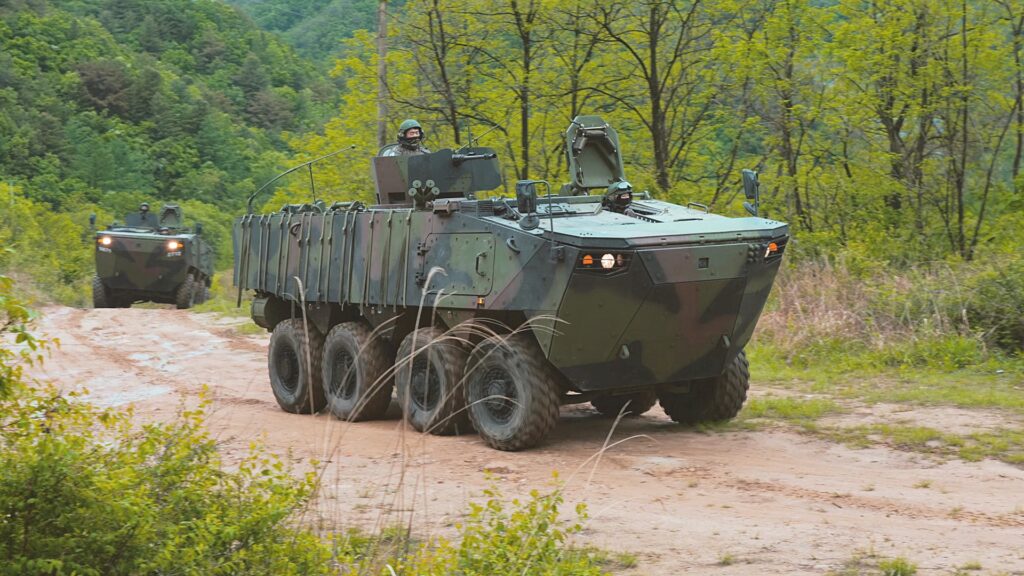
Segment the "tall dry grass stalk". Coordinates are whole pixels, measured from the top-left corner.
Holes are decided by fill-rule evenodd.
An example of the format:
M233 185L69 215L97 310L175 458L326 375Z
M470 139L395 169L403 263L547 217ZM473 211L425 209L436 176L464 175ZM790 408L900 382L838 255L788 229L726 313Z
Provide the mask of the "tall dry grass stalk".
M780 271L767 306L758 324L756 340L769 342L785 350L798 350L832 341L841 341L871 349L878 349L928 338L956 336L976 337L966 314L968 303L963 286L965 272L943 263L926 264L903 270L890 269L856 274L843 260L825 258L786 266Z

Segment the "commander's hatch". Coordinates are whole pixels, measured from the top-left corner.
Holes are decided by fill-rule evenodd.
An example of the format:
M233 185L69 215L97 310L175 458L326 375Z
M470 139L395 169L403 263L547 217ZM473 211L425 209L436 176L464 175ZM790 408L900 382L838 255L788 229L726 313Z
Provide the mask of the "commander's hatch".
M181 228L184 222L182 210L178 205L172 204L166 204L160 209L159 226L174 229Z
M474 193L494 189L501 185L501 171L495 150L485 147L468 147L457 150L445 149L433 153L408 156L380 156L372 158L372 168L377 191L378 204L407 204L414 201L409 189L419 189L416 194L425 194L432 198L474 198Z
M592 190L599 189L602 193L614 182L624 180L623 162L617 132L598 116L590 115L582 115L575 117L566 132L566 149L569 171L572 179L571 186L573 194L585 194Z

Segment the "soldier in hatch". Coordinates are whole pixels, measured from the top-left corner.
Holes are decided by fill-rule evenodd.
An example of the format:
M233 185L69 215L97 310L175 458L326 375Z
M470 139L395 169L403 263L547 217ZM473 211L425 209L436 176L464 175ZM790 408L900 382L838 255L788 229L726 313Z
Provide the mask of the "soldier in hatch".
M423 130L420 124L414 119L407 119L399 126L398 135L398 143L389 145L385 147L380 151L379 156L405 156L425 154L429 154L431 151L422 145L423 134Z

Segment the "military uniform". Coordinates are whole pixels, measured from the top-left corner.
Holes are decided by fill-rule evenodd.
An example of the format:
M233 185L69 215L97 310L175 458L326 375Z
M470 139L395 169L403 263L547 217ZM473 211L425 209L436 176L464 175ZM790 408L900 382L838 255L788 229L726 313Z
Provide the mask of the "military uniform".
M408 156L424 154L428 154L432 151L421 145L417 145L414 149L401 144L392 144L383 148L379 154L379 156L389 157L392 156Z

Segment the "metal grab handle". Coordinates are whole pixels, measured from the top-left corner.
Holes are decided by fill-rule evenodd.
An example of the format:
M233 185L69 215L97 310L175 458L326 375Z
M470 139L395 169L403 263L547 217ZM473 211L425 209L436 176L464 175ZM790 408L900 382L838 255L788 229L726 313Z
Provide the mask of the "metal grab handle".
M481 259L487 257L487 251L482 251L476 255L475 265L475 269L478 275L485 275L480 268Z

